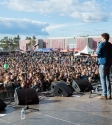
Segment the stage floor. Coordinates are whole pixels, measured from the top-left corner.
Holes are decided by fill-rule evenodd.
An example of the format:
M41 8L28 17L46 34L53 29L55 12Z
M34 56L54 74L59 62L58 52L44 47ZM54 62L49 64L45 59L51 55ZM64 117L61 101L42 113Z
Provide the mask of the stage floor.
M97 96L92 98L89 98L89 93L86 93L86 94L80 97L44 97L44 99L40 101L40 104L38 105L29 105L30 108L36 108L40 110L36 112L34 112L26 111L26 118L25 120L21 120L21 113L20 115L21 108L22 106L17 107L15 108L7 106L5 110L5 111L0 112L0 114L7 114L6 116L2 117L0 117L0 125L112 125L112 100L101 100L97 99Z

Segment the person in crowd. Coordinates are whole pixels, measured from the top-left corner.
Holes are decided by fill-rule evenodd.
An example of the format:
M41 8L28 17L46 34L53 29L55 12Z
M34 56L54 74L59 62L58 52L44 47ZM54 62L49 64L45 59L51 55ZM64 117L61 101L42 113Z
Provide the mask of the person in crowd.
M66 84L71 84L73 79L77 80L82 79L86 79L90 81L90 82L94 82L96 80L94 79L99 79L98 64L97 66L96 58L94 57L82 56L75 58L71 60L71 55L66 53L67 54L49 53L51 54L38 53L38 56L34 56L34 55L29 53L27 54L19 54L18 52L17 56L14 56L14 54L9 54L7 57L7 61L9 65L9 69L6 70L3 68L4 62L3 56L0 57L1 58L0 63L0 74L2 75L0 78L5 88L10 89L22 89L26 87L30 88L30 87L35 89L40 92L42 91L46 91L50 90L50 84L51 86L52 82L59 81L64 81L68 83ZM93 61L93 64L89 65L90 61L92 63ZM27 67L26 64L26 60L27 62ZM27 82L27 86L26 84Z

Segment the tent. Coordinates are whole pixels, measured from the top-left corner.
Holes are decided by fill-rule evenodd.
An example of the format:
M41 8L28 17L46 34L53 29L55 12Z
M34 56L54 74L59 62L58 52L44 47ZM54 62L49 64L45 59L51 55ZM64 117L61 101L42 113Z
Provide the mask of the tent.
M95 51L93 50L86 45L86 46L83 50L76 54L73 55L76 56L77 56L81 54L82 53L87 54L91 54Z
M52 51L55 52L59 51L59 48L52 48Z
M50 48L43 48L43 52L52 52L52 49Z
M34 52L43 52L43 49L41 48L34 50Z
M52 52L52 49L50 48L38 48L40 49L36 49L35 52Z

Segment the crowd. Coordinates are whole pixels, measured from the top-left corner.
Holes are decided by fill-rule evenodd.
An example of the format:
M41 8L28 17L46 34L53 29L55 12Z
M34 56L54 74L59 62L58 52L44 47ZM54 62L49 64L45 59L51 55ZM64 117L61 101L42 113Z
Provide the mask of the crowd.
M73 79L86 79L90 82L96 82L100 80L98 66L97 61L97 57L85 56L74 57L73 54L67 53L66 54L62 53L57 53L54 52L50 53L11 53L7 55L0 55L0 88L1 90L5 89L8 90L12 90L19 89L27 87L35 88L38 91L43 91L50 90L50 86L52 82L59 81L61 81L62 80L67 82L67 84L71 84ZM4 64L5 64L8 63L9 67L6 71L6 69L4 69Z

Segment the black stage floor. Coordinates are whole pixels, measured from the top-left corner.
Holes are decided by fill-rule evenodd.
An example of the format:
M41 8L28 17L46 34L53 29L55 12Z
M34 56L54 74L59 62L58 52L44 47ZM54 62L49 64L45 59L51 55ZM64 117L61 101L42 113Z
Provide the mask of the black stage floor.
M20 106L15 108L7 106L5 110L5 111L0 112L0 114L7 114L6 116L2 117L0 117L0 125L112 125L112 100L101 100L97 99L97 96L92 98L89 98L89 93L86 93L86 94L80 97L49 97L45 98L41 101L40 101L39 105L31 105L28 107L36 108L40 110L38 112L34 112L26 111L26 118L25 120L21 120L21 116L20 111L21 113L21 108L25 106Z

